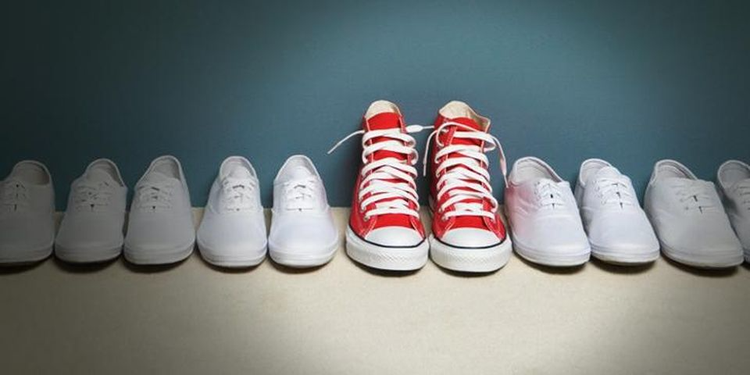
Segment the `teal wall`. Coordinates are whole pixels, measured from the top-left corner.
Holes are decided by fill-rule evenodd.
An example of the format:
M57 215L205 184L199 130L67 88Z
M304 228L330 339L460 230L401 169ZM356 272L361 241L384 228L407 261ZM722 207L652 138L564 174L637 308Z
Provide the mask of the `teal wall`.
M493 133L500 138L511 161L530 154L544 158L565 177L573 179L583 158L600 157L615 163L643 189L655 160L668 157L683 161L701 177L712 179L719 164L729 158L750 159L750 9L747 1L374 1L277 1L260 3L220 1L28 1L5 2L0 8L2 55L0 62L0 173L5 174L19 159L34 158L49 164L57 187L59 208L64 208L69 183L97 156L115 159L131 187L156 155L171 153L182 160L196 205L203 205L220 162L232 153L247 156L259 171L265 204L271 204L272 179L286 157L297 152L311 156L324 176L332 205L348 205L358 161L358 141L352 141L329 157L324 153L340 138L359 128L361 114L372 100L384 98L400 104L409 123L431 123L438 108L451 99L465 100L494 121Z

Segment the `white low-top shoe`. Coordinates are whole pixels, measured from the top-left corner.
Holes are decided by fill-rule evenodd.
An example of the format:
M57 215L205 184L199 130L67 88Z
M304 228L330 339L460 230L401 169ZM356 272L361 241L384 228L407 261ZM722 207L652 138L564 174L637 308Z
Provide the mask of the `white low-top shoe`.
M265 221L260 196L259 183L255 170L247 159L237 156L226 158L221 166L219 173L212 186L202 221L197 233L197 245L204 260L216 266L229 267L250 267L261 263L265 258L267 243Z
M52 253L55 235L55 223L54 219L55 205L54 191L51 177L47 168L41 163L34 161L22 161L15 165L8 177L0 183L0 264L24 264L44 260Z
M174 156L163 156L154 160L148 169L135 186L134 197L131 206L128 228L124 249L125 258L132 263L145 265L166 264L178 262L190 256L193 250L195 239L195 231L188 187L179 161Z
M743 254L741 245L733 231L720 199L713 183L698 179L687 167L673 160L663 160L657 162L646 191L645 202L645 209L660 241L662 250L666 256L677 262L692 266L704 268L716 268L733 267L743 262Z
M280 264L292 267L311 267L323 265L332 259L338 247L339 237L327 199L323 182L311 160L300 154L289 158L279 171L274 182L274 204L272 214L272 222L269 240L269 254L274 261Z
M99 159L91 163L86 169L83 175L72 183L66 211L58 234L55 243L55 255L61 260L77 263L101 262L113 259L120 255L124 241L124 227L126 211L127 188L115 163L106 159Z
M736 160L730 160L721 165L717 174L717 179L722 195L725 208L731 223L744 249L744 256L746 261L750 262L750 165Z
M575 191L575 195L589 240L593 256L603 261L618 264L640 264L652 262L658 258L660 246L653 229L638 201L636 193L629 178L605 161L598 159L590 159L582 162Z
M549 165L537 158L526 157L516 161L509 177L509 184L505 192L505 203L512 234L514 248L519 255L532 262L550 266L574 266L586 263L590 257L590 248L588 239L584 230L573 193L568 182L563 180Z

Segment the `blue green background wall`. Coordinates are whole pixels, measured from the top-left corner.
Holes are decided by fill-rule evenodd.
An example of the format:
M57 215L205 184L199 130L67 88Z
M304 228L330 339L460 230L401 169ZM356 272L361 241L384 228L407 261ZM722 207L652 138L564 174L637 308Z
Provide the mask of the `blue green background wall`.
M581 160L597 156L615 163L643 189L655 160L674 157L692 167L700 177L712 179L719 164L730 157L750 161L750 11L747 1L342 1L317 1L254 2L206 1L6 1L0 7L2 54L0 61L0 172L7 173L16 161L29 157L48 163L57 186L59 208L64 208L69 184L94 157L110 157L118 163L131 187L154 156L169 153L181 158L191 187L194 206L203 205L222 158L234 154L246 155L259 171L265 204L271 203L272 178L287 156L300 152L313 158L324 175L332 205L348 205L358 161L358 141L351 142L329 157L325 153L334 142L359 127L361 115L371 101L384 98L400 104L409 123L431 123L438 108L451 99L462 99L493 120L493 133L500 137L511 161L528 154L544 158L566 178L575 178ZM495 182L500 193L501 180L495 163Z

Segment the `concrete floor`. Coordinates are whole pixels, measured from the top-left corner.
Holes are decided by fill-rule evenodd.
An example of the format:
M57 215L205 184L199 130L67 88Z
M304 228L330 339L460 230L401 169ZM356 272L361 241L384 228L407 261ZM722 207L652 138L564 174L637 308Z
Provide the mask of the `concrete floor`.
M537 267L514 256L505 268L489 276L467 276L446 272L430 263L421 271L409 274L378 273L358 266L347 257L342 248L330 265L310 271L297 271L276 266L269 260L254 269L239 271L216 270L203 262L197 253L177 266L154 268L134 267L121 260L96 267L73 267L52 259L34 267L0 269L0 371L5 374L34 373L100 374L104 373L257 374L418 374L579 373L602 374L665 373L681 374L750 373L750 270L746 265L726 272L702 272L684 268L661 259L648 268L617 268L594 261L579 269L559 270ZM336 208L336 218L343 231L349 210Z

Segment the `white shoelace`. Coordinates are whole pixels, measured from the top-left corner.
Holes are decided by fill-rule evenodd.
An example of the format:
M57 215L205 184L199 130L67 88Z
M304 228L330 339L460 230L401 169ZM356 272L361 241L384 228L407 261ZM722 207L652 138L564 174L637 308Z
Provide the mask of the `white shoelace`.
M256 181L249 179L225 178L222 182L222 193L223 206L225 210L237 212L249 210L253 208L255 203L254 194L253 194L257 187Z
M2 197L0 197L4 211L18 211L28 205L28 196L26 186L21 181L15 180L9 180L4 183Z
M739 196L741 197L741 201L739 203L746 209L750 210L750 179L739 182L736 184L734 188Z
M98 208L107 206L113 193L111 186L105 182L101 182L96 184L84 183L79 184L75 189L75 196L74 200L76 209L82 210L83 209L94 211Z
M634 206L638 205L631 191L632 191L629 181L625 178L621 177L602 177L595 181L597 191L603 205L616 205L622 208Z
M350 138L357 135L363 135L361 143L363 147L362 158L364 165L361 172L361 179L358 198L361 210L365 211L367 206L375 203L375 208L365 212L365 221L374 216L389 214L403 214L419 218L419 206L415 180L418 175L417 169L413 167L417 162L418 154L415 148L416 142L414 138L408 134L417 133L427 128L419 125L411 125L406 127L406 135L398 128L366 131L360 130L352 133L337 143L328 153L329 154ZM412 160L408 163L404 160L392 157L369 161L369 156L378 151L387 151L406 156ZM369 143L376 138L387 138L377 142ZM414 203L416 209L410 208L409 203Z
M294 180L284 184L286 202L285 207L290 210L296 210L301 211L314 209L317 205L316 197L317 193L318 183L315 178L306 178L308 179Z
M428 166L429 148L433 137L438 135L437 142L441 133L449 131L448 127L454 126L463 130L454 132L453 137L457 139L477 140L483 142L484 147L472 144L454 144L446 146L436 153L435 160L451 154L457 154L461 156L451 157L439 164L435 173L438 178L437 184L438 190L435 200L439 201L446 193L450 197L437 209L442 212L453 206L453 210L445 213L444 219L459 216L482 216L494 220L498 206L498 200L493 196L488 168L489 160L485 154L498 148L501 168L505 182L506 168L505 155L498 139L490 134L456 122L446 122L432 132L427 140L427 146L423 162L424 172L426 176ZM485 199L489 201L492 207L489 211L485 210L482 203Z
M172 201L174 186L171 181L167 181L163 182L153 183L147 182L139 187L138 191L139 209L156 211L160 209L168 209L172 207Z
M698 210L702 213L707 210L709 210L717 207L714 197L709 189L714 188L706 183L695 181L688 181L686 182L677 183L672 186L676 189L676 193L679 198L679 202L684 205L685 210Z
M535 185L535 194L537 198L539 206L544 209L549 209L556 210L554 209L564 208L566 204L563 198L563 193L558 184L551 180L544 179L539 181Z

